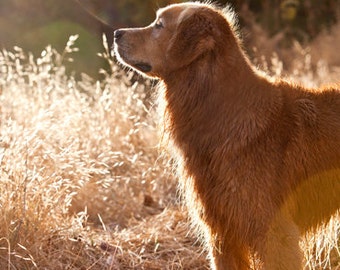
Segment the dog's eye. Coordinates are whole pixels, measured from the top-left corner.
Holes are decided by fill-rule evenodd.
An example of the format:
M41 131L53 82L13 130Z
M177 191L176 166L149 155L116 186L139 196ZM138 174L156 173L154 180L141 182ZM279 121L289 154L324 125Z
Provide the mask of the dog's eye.
M161 19L158 19L155 24L155 28L158 29L160 29L164 27L163 22Z

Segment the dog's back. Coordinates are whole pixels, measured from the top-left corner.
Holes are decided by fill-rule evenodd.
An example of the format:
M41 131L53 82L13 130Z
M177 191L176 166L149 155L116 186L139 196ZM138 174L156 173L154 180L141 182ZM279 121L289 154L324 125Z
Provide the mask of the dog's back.
M286 108L290 113L289 121L293 121L289 125L286 136L290 138L294 146L287 150L287 166L286 170L292 174L296 183L292 185L292 191L286 200L285 206L288 206L296 222L302 231L305 231L327 221L340 207L340 90L335 87L331 87L319 89L305 89L296 85L287 83L283 83L283 92L287 103Z

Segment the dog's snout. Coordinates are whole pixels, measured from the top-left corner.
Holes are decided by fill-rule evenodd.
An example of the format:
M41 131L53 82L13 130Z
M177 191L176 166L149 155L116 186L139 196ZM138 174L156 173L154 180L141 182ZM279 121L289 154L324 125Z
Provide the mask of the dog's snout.
M124 35L125 31L123 30L117 29L119 30L114 31L114 37L117 41L118 40Z

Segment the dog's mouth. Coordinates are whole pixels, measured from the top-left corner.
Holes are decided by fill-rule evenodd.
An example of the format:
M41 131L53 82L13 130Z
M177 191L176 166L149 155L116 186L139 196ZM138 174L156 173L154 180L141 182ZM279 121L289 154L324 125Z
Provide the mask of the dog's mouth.
M141 63L137 63L132 66L139 70L145 73L150 72L152 69L151 65L150 65L146 63L140 62Z
M132 59L127 50L124 46L119 46L115 39L113 48L114 48L115 53L120 61L144 73L147 73L151 71L152 70L152 66L149 64L148 63Z

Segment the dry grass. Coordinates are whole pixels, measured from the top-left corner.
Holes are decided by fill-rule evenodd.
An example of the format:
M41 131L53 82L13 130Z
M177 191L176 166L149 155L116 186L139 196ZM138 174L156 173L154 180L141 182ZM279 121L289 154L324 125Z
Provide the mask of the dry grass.
M0 52L0 259L0 269L201 269L208 269L204 251L190 231L185 208L178 203L176 184L168 157L159 153L156 114L148 102L152 83L148 81L141 83L135 82L111 62L108 49L101 55L111 63L113 76L102 71L105 80L97 82L86 76L77 81L71 76L66 76L63 64L74 50L73 43L76 37L71 38L61 55L48 46L37 60L17 47L13 52L5 51ZM339 244L340 218L334 218L327 227L309 236L301 243L305 251L307 262L306 269L323 269L327 268L339 269ZM326 78L328 73L319 71L329 68L325 63L318 71L307 65L309 54L305 53L302 67L297 65L294 79L316 84ZM274 57L272 63L258 62L271 73L278 75L284 74L282 62Z

